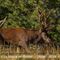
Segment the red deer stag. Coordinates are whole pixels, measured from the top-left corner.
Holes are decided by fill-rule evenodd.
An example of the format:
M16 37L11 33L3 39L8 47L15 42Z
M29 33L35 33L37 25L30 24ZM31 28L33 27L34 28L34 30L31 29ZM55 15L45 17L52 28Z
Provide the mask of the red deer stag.
M36 41L36 42L40 40L41 38L41 37L47 42L49 42L49 40L46 40L45 36L44 38L45 34L40 32L42 31L40 30L33 30L20 28L1 28L0 31L0 37L2 37L5 42L6 40L6 42L14 44L20 46L26 50L26 52L30 52L29 51L27 47L28 40L29 41L37 40ZM5 22L6 18L5 18L2 24L1 25Z

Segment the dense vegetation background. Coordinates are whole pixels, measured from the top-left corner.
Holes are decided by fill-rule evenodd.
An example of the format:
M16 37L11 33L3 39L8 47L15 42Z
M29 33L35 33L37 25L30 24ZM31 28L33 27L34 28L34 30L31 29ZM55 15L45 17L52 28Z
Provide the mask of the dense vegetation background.
M44 21L46 17L48 23L46 24L49 24L48 30L49 30L48 34L52 37L53 37L53 38L58 45L60 42L60 0L0 0L0 19L5 19L3 18L7 16L6 22L4 23L3 28L19 28L20 27L32 29L37 29L42 28L40 20ZM42 13L42 14L39 18L39 11L43 12Z

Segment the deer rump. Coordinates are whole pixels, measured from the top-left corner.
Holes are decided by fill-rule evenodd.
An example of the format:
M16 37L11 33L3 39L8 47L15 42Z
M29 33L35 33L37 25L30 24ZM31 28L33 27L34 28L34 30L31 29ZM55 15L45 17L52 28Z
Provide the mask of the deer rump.
M37 39L39 34L38 31L30 30L18 28L11 29L13 28L7 29L8 28L4 29L0 29L0 37L3 37L2 38L2 39L8 43L9 43L20 46L26 50L27 51L28 51L27 44L27 43L32 42L34 42L35 39ZM1 38L0 38L0 39L1 39Z

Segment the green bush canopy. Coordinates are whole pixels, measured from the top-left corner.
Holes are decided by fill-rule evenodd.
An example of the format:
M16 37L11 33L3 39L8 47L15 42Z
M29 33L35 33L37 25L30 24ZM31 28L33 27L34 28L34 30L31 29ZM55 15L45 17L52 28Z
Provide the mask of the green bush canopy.
M52 37L53 37L53 38L59 45L60 39L60 0L0 0L0 19L4 19L7 15L7 18L2 28L20 28L20 27L32 29L38 29L43 28L42 26L42 22L41 24L42 20L44 23L45 19L48 25L49 24L48 30L48 34ZM39 14L41 14L40 11L41 13L42 11L42 15L39 17Z

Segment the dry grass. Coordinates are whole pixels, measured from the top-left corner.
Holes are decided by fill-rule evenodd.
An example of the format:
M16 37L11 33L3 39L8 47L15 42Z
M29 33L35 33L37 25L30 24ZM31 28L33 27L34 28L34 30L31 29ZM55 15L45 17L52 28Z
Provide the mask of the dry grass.
M24 53L26 52L24 50L19 48L19 47L11 45L10 46L8 45L0 45L0 60L60 60L60 57L58 57L60 54L60 48L58 46L57 48L48 46L46 47L42 46L30 45L29 50L32 52L28 53ZM31 58L27 58L19 57L19 56L23 56L24 55L28 55L26 56L31 55L33 56ZM41 55L42 57L41 58L37 58L39 57L36 55ZM16 56L18 57L16 57L10 58L12 57L8 58L10 56ZM49 56L52 55L52 57L50 59ZM8 56L5 58L3 56L4 56ZM55 58L54 56L55 54ZM43 55L44 57L43 59ZM54 57L54 58L53 59L53 57ZM1 56L2 56L2 57L1 57Z

